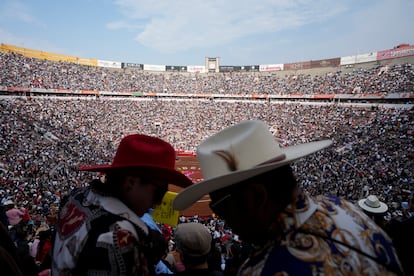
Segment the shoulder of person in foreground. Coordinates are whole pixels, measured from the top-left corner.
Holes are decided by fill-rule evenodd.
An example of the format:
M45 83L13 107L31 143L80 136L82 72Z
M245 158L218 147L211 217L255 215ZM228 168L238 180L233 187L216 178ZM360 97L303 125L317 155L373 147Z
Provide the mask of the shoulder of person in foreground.
M332 256L337 255L345 247L351 254L347 257L340 257L346 259L352 256L359 259L363 263L369 264L369 266L361 266L360 269L367 269L381 273L389 272L398 274L402 271L399 259L391 239L380 226L379 226L354 204L341 198L333 196L318 196L314 198L317 208L314 214L308 217L304 224L296 232L312 236L316 239L330 245ZM378 246L381 246L382 250L378 252ZM358 266L352 268L358 270Z
M20 263L17 255L15 246L9 235L6 227L0 222L0 265L3 275L24 275L20 269L21 264Z
M90 199L95 195L87 193L88 189L82 190L70 196L61 210L58 228L59 233L56 236L54 250L54 269L61 271L83 271L94 270L111 271L116 267L122 267L128 271L145 269L147 261L143 262L150 250L144 250L150 243L148 235L148 229L145 224L136 215L134 222L130 220L132 217L113 214L97 205L79 206L79 200L85 202L86 198ZM113 254L121 257L116 261L108 259ZM70 241L75 237L79 242L74 244Z

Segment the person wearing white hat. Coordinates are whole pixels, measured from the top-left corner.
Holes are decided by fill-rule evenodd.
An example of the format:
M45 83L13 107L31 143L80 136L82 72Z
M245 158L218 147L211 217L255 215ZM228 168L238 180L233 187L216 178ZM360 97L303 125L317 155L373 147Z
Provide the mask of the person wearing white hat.
M332 144L332 140L322 140L286 147L280 146L266 124L259 120L249 120L226 128L203 141L197 148L197 155L204 180L182 190L173 201L173 207L177 210L185 210L206 194L210 195L211 201L210 206L214 213L223 219L242 240L251 244L255 247L250 258L239 268L238 275L354 275L360 274L373 275L397 275L403 272L391 240L374 221L367 218L357 206L341 198L329 196L310 197L300 189L292 168L291 163L328 147Z
M387 212L388 208L388 207L385 203L380 201L377 196L373 195L370 195L366 198L362 199L358 201L358 205L365 211L370 214L383 214Z
M384 215L385 215L388 210L388 206L383 202L380 201L377 196L373 195L368 195L367 197L359 200L358 203L359 206L364 212L367 215L376 222L379 226L385 230L386 230L386 226L387 222Z

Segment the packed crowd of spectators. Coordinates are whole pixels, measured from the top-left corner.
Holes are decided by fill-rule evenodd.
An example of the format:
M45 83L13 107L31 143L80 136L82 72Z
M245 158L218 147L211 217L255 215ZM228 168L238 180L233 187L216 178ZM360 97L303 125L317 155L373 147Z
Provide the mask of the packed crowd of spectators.
M240 101L149 99L77 97L38 97L4 97L0 99L0 136L0 195L2 214L13 208L16 220L12 220L12 238L33 250L28 253L37 260L40 271L49 264L47 254L51 244L46 242L55 223L61 197L74 188L85 185L97 175L77 171L78 166L91 164L110 163L121 138L130 133L142 133L157 136L171 143L178 151L193 152L203 139L232 124L247 119L259 119L268 123L276 139L284 146L330 137L334 142L332 147L293 164L294 170L308 172L297 176L302 186L310 195L331 194L341 196L354 203L372 193L388 205L387 220L408 218L414 214L408 207L414 192L414 110L409 108L388 108L373 106L358 107L333 103L317 105L293 102ZM257 73L239 73L200 75L151 73L139 71L114 70L32 59L13 54L0 53L0 86L8 86L118 91L212 93L296 93L311 94L334 93L354 93L356 85L362 88L356 92L367 93L413 91L414 70L411 65L396 65L379 75L378 68L370 70L359 69L349 74L335 72L322 76L301 75L282 77ZM236 235L225 227L225 222L215 218L199 218L196 213L194 217L181 219L207 224L214 238L220 256L212 266L220 266L236 252L243 254ZM50 244L40 252L32 243Z
M414 121L412 109L357 107L334 105L315 106L296 103L235 102L197 100L120 100L80 98L76 99L34 97L30 99L20 98L7 98L0 101L2 113L0 121L2 143L0 147L1 195L4 199L9 197L32 206L44 208L44 204L57 204L61 194L88 182L91 175L76 171L77 166L98 163L110 163L118 142L127 134L136 132L159 136L172 144L179 151L194 152L197 145L205 138L227 126L245 119L260 119L266 121L271 127L277 140L285 146L326 137L334 139L334 146L322 154L315 155L310 162L298 162L295 166L307 166L299 171L310 172L306 175L299 175L302 184L311 194L332 193L357 201L367 192L376 194L402 212L400 203L408 200L413 190Z
M412 92L414 87L414 67L410 64L399 64L387 66L375 66L371 68L356 68L351 71L342 72L340 68L332 68L331 72L318 75L313 75L302 73L286 75L280 75L276 73L262 72L222 73L200 74L140 71L131 69L117 69L87 66L64 62L56 62L26 57L17 54L0 52L0 86L30 88L81 90L90 90L120 92L206 94L238 94L242 95L259 94L279 95L298 94L378 94Z

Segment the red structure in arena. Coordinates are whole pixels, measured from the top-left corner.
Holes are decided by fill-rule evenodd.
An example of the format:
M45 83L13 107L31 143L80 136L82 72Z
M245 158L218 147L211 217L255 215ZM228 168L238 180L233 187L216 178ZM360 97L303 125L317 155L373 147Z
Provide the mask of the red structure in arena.
M196 157L195 153L177 152L176 169L183 173L188 177L195 183L203 180L198 161ZM182 215L189 216L197 215L200 217L204 217L211 216L212 212L208 205L209 205L210 200L209 196L205 196L196 203L189 208L179 213ZM183 188L170 184L169 189L170 191L178 193Z

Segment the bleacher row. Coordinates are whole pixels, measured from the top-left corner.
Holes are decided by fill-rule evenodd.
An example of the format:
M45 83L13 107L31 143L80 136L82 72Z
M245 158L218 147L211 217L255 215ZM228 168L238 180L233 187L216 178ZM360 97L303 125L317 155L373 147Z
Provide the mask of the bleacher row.
M270 98L281 99L287 98L302 99L308 97L314 99L369 99L374 96L378 99L389 98L396 99L414 99L414 69L411 63L396 63L389 60L384 64L374 64L351 68L334 67L322 74L313 74L308 70L285 72L238 72L200 74L161 72L153 72L129 69L119 69L81 65L69 62L61 62L32 58L10 52L0 52L0 90L4 93L10 94L17 93L39 93L55 95L69 94L82 95L90 95L168 97L197 97L210 98L226 96L232 98L249 97L255 99L266 99ZM400 61L401 62L414 59L414 55Z
M309 158L307 162L297 162L295 169L309 173L299 175L302 184L310 194L338 194L354 202L368 192L377 195L395 209L391 209L390 215L403 216L402 202L407 202L412 195L414 180L413 172L414 162L414 109L392 108L379 108L344 106L335 104L322 106L297 103L241 102L222 102L191 100L155 100L101 99L36 97L28 98L0 98L2 114L0 121L1 132L0 161L1 173L0 183L3 199L11 196L20 203L26 201L37 207L33 200L33 193L42 198L41 204L59 203L59 195L67 192L74 187L86 184L95 174L77 172L76 168L84 164L110 163L117 145L122 137L130 133L143 133L160 137L172 143L179 152L194 152L197 145L206 137L231 124L248 119L261 119L269 124L277 140L284 146L328 137L334 140L334 145L328 150Z

